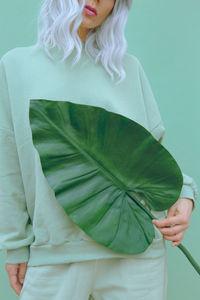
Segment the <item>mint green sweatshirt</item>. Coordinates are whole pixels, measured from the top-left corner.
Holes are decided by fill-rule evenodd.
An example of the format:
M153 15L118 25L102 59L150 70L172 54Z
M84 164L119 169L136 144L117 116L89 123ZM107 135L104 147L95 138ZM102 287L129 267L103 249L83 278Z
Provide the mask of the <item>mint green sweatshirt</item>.
M116 252L100 244L92 239L75 224L71 220L55 198L55 194L49 186L42 170L39 154L33 144L29 118L29 109L30 99L40 99L65 101L102 107L109 111L121 114L139 123L152 133L157 140L161 141L165 131L160 114L147 78L139 61L135 56L127 53L124 57L124 67L127 75L125 80L120 84L116 86L101 64L97 64L83 51L81 59L72 70L71 65L72 59L68 58L65 63L55 62L49 58L41 48L32 45L28 47L17 47L4 54L0 61L0 250L7 250L6 263L18 263L28 261L28 265L33 266L45 264L54 264L94 259L118 257L127 258L133 256ZM157 233L155 240L144 253L137 255L141 257L156 256L163 254L164 244L161 234ZM181 196L196 200L197 196L196 184L191 177L183 174L184 181ZM165 216L165 212L155 212L156 217L162 218Z

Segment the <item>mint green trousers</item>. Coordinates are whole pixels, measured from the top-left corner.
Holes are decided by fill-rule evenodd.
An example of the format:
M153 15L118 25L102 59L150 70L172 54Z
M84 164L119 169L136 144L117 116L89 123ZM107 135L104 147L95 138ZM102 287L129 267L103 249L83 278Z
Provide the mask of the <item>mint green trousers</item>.
M27 268L25 279L20 296L20 300L96 300L166 300L167 277L166 266L166 254L160 257L143 259L127 258L112 258L60 264L49 265L31 266Z

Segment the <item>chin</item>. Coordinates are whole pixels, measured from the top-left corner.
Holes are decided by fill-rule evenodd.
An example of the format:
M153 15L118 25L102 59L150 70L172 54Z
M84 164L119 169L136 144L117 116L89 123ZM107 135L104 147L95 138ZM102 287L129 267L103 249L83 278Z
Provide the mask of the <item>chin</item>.
M85 20L81 23L81 25L80 26L85 29L91 29L89 30L96 28L94 27L98 27L96 25L92 24L93 23Z

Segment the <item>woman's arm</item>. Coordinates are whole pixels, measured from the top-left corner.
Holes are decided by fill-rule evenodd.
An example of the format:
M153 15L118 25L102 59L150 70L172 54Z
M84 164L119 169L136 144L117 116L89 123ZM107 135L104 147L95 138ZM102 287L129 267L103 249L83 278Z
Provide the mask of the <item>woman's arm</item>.
M2 58L0 61L0 250L6 250L7 253L6 262L11 264L27 262L29 258L29 246L34 239L32 228L32 226L29 222L29 216L27 210L26 201L20 167L13 123L12 113L9 94L9 89L5 67L5 63Z
M172 207L168 209L167 217L163 220L153 220L153 222L157 227L163 235L166 240L172 241L172 246L176 246L180 244L183 238L185 231L190 225L190 219L192 211L195 206L195 202L197 198L197 186L193 179L186 174L182 174L183 176L183 185L180 196L176 203ZM165 134L165 130L159 110L152 91L150 84L144 71L140 63L139 64L139 72L142 94L143 92L143 98L144 104L146 108L147 119L149 120L149 126L151 134L161 143Z

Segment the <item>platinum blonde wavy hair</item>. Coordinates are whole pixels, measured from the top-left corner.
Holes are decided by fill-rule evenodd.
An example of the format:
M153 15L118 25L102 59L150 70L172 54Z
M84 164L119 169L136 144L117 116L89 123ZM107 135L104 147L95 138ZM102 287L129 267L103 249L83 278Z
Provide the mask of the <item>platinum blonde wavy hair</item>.
M81 0L79 4L79 0L44 0L39 13L37 22L38 36L36 47L41 46L50 58L54 59L49 50L55 48L63 51L63 56L61 60L63 62L72 52L76 51L76 55L73 61L72 66L76 64L80 60L83 44L78 35L77 31L82 21L82 14L86 0ZM126 75L123 65L123 57L127 48L127 42L124 35L125 27L128 17L128 13L132 5L132 0L115 0L114 6L111 12L107 17L102 24L95 28L90 30L86 37L85 44L85 51L88 56L94 59L95 63L100 62L113 80L115 76L119 76L118 84L125 79Z

